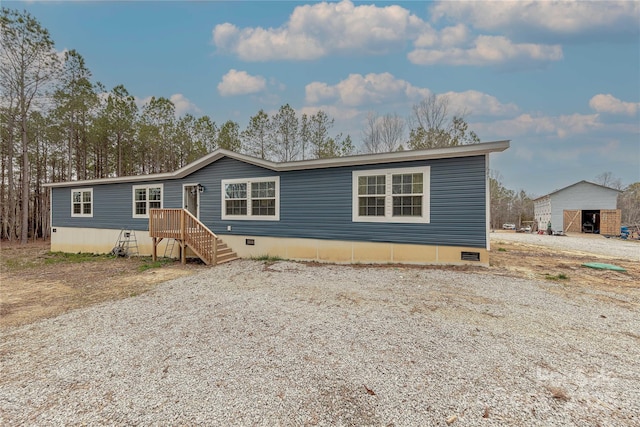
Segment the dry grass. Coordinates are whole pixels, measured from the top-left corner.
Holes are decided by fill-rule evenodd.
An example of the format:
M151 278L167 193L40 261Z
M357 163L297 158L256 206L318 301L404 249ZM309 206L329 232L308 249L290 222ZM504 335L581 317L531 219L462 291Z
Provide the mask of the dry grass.
M23 246L13 243L2 242L0 250L0 328L27 324L43 318L53 317L73 309L84 307L106 301L136 296L148 291L161 282L193 273L201 267L194 265L183 266L175 261L164 265L151 263L149 258L117 258L84 254L53 254L49 252L49 242L37 241Z
M531 279L560 281L566 289L575 289L584 288L608 290L614 288L624 293L631 292L636 294L640 285L640 264L632 261L571 252L558 249L556 250L546 247L510 242L498 242L490 252L490 267L484 273L513 276ZM581 264L595 261L611 263L625 268L627 272L620 272L608 270L597 270L584 267ZM482 268L478 272L483 273Z

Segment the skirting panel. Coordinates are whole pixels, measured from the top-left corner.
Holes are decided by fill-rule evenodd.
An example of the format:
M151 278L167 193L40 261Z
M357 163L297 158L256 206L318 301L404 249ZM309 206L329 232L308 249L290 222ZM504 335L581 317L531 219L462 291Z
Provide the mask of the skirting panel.
M251 236L219 235L221 239L242 258L255 258L265 256L294 260L300 260L333 263L345 263L384 264L391 263L410 264L489 265L489 252L483 248L463 247L367 242ZM109 253L115 247L120 231L116 229L104 229L53 227L50 250L73 253L81 252L94 253ZM153 243L147 231L135 231L139 255L148 256L152 255ZM462 260L462 252L477 253L478 261ZM166 245L172 241L166 238L158 245L158 255L163 257ZM166 254L176 259L179 255L179 245L175 244L172 255Z
M51 251L56 252L76 253L80 252L101 254L106 253L110 253L117 243L121 230L115 229L80 228L62 227L52 227L51 240ZM152 255L153 243L148 231L142 230L134 230L139 255L148 256ZM166 245L170 244L171 240L165 238L158 246L158 255L163 256L165 252ZM178 257L179 253L179 246L177 243L173 249L173 253L170 257Z
M269 256L286 259L336 263L363 263L384 264L388 263L417 264L481 265L489 266L489 252L483 248L441 246L389 243L343 241L293 238L285 238L250 236L222 235L218 236L241 257L245 258ZM470 261L462 260L462 252L470 252L478 254L479 261Z

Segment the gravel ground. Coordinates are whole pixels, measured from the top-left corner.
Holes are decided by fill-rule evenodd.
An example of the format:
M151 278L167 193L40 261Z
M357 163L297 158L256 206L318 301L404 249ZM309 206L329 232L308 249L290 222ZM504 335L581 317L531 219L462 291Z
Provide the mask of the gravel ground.
M498 277L454 269L336 266L317 266L283 261L270 265L257 261L243 260L208 269L196 275L168 282L140 296L79 310L55 318L3 331L0 347L0 425L98 425L401 426L452 425L469 426L538 425L623 426L640 425L640 367L637 360L640 341L640 296L631 297L599 291L596 299L588 290L568 298L561 283Z
M551 247L571 251L594 254L610 257L632 260L640 260L640 242L613 238L607 238L598 235L580 236L553 236L524 233L506 232L495 232L490 234L490 238L492 242L502 241L511 242L518 242L528 244Z

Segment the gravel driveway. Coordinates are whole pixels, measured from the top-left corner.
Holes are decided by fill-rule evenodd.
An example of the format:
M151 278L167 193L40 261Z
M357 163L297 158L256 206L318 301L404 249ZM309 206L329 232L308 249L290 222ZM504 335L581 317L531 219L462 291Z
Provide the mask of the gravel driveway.
M517 242L534 245L556 248L563 250L600 255L615 258L640 261L640 241L623 240L615 238L608 238L598 235L576 235L554 236L525 233L505 232L490 233L491 243L500 241L513 242Z
M0 425L241 425L274 426L335 425L414 426L437 425L483 426L522 425L640 425L640 369L637 356L640 345L640 298L586 290L570 298L558 282L541 282L442 269L381 267L319 266L287 262L266 263L244 260L208 269L196 275L163 284L150 293L81 310L27 326L4 330L0 347Z

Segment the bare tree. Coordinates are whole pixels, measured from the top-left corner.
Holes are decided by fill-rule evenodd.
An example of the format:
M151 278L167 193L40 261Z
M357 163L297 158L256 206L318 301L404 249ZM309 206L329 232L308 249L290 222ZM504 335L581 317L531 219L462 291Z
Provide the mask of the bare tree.
M403 141L405 128L405 120L396 114L386 114L380 117L377 113L370 111L367 116L367 121L366 126L362 133L362 139L365 152L372 153L391 152L399 149Z
M376 112L370 111L367 115L367 121L365 129L362 132L362 139L363 143L364 151L368 153L378 153L383 151L381 141L380 132L378 124L378 116Z
M622 190L624 186L623 187L622 181L618 178L611 172L607 171L602 173L595 177L595 181L596 183L606 187L613 188L618 190Z
M450 102L448 97L432 94L413 106L413 114L410 119L411 125L408 146L413 149L436 148L481 142L475 132L468 130L468 125L464 118L466 112L463 111L450 115Z
M448 126L449 116L449 98L445 96L438 97L436 94L431 94L418 103L413 106L412 125L413 128L421 128L427 130L433 129L434 131L446 130Z
M636 226L640 226L640 182L631 184L618 196L617 205L620 210L621 208L622 223L626 225Z
M381 144L385 151L389 152L397 150L402 142L404 136L405 126L405 120L396 114L386 114L378 120L380 131Z

